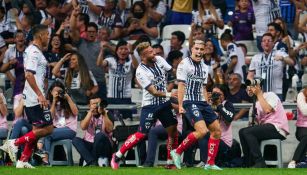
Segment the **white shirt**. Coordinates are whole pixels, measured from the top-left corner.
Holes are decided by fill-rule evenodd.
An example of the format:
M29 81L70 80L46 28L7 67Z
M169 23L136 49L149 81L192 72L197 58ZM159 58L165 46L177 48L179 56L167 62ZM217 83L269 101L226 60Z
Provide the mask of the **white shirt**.
M105 6L105 0L78 0L79 6L80 4L81 12L82 13L84 13L89 15L90 22L94 22L97 23L98 21L98 19L99 15L97 15L89 9L87 2L88 1L92 2L93 4L93 5L102 7ZM68 0L67 3L71 3L72 0Z
M24 63L25 71L33 72L35 80L38 87L41 92L44 93L44 82L47 66L47 61L40 49L36 46L32 44L26 48L25 52ZM26 107L30 107L35 106L39 104L37 95L33 90L29 84L27 80L26 79L25 86L23 92L24 98L24 102Z
M231 61L232 57L236 56L238 61L233 70L234 73L237 73L241 75L241 77L244 77L242 67L245 63L245 59L243 51L241 47L235 46L237 45L233 43L229 43L227 46L227 65L229 65Z
M256 55L252 57L251 63L249 69L251 71L255 71L255 77L260 78L262 78L266 84L264 85L263 90L266 92L271 91L277 94L282 94L282 82L283 74L284 62L282 61L277 61L273 58L277 55L281 55L285 52L275 51L274 51L269 54L267 59L265 59L265 55L262 53L256 54Z
M199 63L193 62L192 58L188 57L187 57L181 61L178 66L177 70L177 74L176 74L178 81L184 82L186 85L184 99L183 98L184 101L188 100L191 101L205 101L204 96L203 88L207 81L209 70L208 66L202 61Z
M108 71L109 75L108 90L107 97L110 98L131 98L131 91L132 71L133 71L132 64L132 59L129 55L129 57L123 65L120 65L114 57L109 57L104 60L108 62Z
M81 77L78 71L75 75L75 76L73 75L71 84L70 89L80 89L81 87ZM94 77L91 71L89 71L90 78L92 81L94 86L97 86L98 85L97 82ZM62 71L60 72L65 71L65 78L67 74L67 68L64 68L60 70Z
M163 103L167 100L166 99L165 97L155 97L147 91L147 88L152 85L159 91L164 92L166 92L166 87L167 83L166 79L166 75L172 68L166 61L165 59L159 56L156 56L156 62L154 63L154 67L150 67L142 63L140 64L136 70L136 77L143 90L142 105L142 106L153 105L158 105Z
M258 0L255 2L256 1L252 1L255 17L256 21L255 22L255 27L257 36L261 36L265 33L267 32L267 24L271 23L270 22L270 10L271 4L270 0Z
M4 55L3 64L4 62L4 64L9 62L11 60L16 58L17 54L20 54L20 52L17 53L16 50L16 45L12 46L14 47L9 47L6 51ZM16 70L12 69L11 68L10 72L15 78L15 71ZM23 51L23 58L25 57L25 53Z

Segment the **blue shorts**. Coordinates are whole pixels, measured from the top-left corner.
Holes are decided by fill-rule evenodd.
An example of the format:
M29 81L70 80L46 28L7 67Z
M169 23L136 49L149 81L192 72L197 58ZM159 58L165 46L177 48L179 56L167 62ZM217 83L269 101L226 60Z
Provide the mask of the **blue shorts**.
M186 111L185 115L186 117L189 121L192 126L194 126L195 123L199 121L204 120L207 125L209 125L219 118L217 116L211 107L207 102L197 101L184 101L183 104L183 106Z
M30 123L34 126L39 127L43 127L48 126L53 124L53 120L51 116L50 110L48 109L44 109L39 105L35 105L37 106L29 107L25 107L25 113Z
M159 105L148 105L143 107L141 111L140 124L139 128L139 132L141 132L147 134L153 125L156 123L157 119L161 122L164 128L166 128L173 125L177 125L176 113L175 112L173 109L170 101L168 101L164 103Z

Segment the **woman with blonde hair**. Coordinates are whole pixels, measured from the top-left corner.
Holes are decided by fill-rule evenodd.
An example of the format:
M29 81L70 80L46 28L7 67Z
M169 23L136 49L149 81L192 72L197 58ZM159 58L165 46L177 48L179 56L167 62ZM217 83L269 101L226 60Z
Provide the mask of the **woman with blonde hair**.
M92 73L88 68L86 63L82 55L77 52L72 52L74 53L69 53L64 56L54 67L52 72L56 77L60 77L64 78L65 89L66 87L67 89L69 94L70 94L77 104L87 104L88 102L88 98L97 93L98 91L98 86L96 81ZM62 65L67 61L69 61L69 67L66 69L61 69ZM65 72L64 77L62 75L63 72Z
M221 29L223 29L224 25L220 9L218 9L212 4L211 0L200 0L198 6L198 11L194 11L192 12L193 16L192 20L195 24L203 27L206 38L210 38L213 42L218 51L218 55L222 55L222 52L219 46L217 32L217 27Z

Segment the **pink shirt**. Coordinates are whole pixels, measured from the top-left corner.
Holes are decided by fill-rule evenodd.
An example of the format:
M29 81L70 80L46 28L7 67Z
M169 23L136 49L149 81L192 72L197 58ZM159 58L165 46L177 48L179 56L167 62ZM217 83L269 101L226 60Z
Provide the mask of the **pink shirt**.
M83 139L89 142L93 143L94 141L95 134L99 132L103 132L107 134L105 135L108 135L111 142L112 133L107 133L105 132L105 128L102 118L103 117L95 118L93 115L90 121L89 125L86 131L85 132L84 137Z
M67 127L76 132L77 132L77 116L70 115L69 117L65 117L64 112L64 110L62 109L60 109L60 105L58 103L57 106L56 113L53 120L53 125L57 128Z
M233 139L232 130L232 124L231 122L228 126L224 120L220 120L221 134L221 140L230 147L232 146Z
M267 114L265 113L264 112L258 100L256 103L257 112L257 116L256 118L260 125L261 124L265 124L269 123L274 125L278 132L285 137L289 134L289 129L288 122L287 118L286 113L280 100L276 94L272 92L266 92L268 93L264 93L263 95L265 99L274 110L275 111Z
M304 94L302 93L304 92L300 92L297 97L297 107L298 105L297 112L297 119L296 126L299 127L307 127L307 104L306 100L307 100Z
M0 112L0 128L3 128L8 129L8 125L6 117L8 116L3 116ZM0 98L4 99L3 100L3 104L6 105L6 103L7 105L6 100L3 94L3 93L0 93Z

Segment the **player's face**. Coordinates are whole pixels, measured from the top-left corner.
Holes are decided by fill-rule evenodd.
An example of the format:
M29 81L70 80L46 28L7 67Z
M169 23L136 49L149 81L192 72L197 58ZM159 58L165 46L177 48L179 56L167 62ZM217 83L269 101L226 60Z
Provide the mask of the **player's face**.
M194 61L199 62L202 60L204 54L205 48L206 47L202 44L194 44L194 46L192 48L192 58Z
M143 54L143 55L146 59L148 62L152 62L152 63L156 62L155 53L152 47L150 45L148 48L144 49Z
M41 32L41 41L43 48L46 48L48 46L50 38L49 39L49 34L48 30L44 30L46 31Z
M127 58L129 54L129 50L127 45L122 45L124 46L120 46L117 51L116 53L117 53L118 58L122 60Z
M264 51L266 52L270 52L273 48L274 45L273 40L270 36L264 36L262 39L261 45Z

